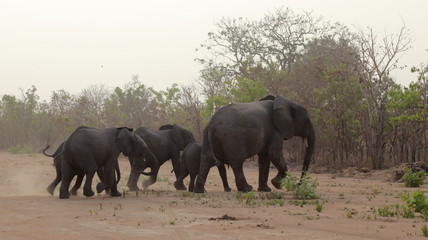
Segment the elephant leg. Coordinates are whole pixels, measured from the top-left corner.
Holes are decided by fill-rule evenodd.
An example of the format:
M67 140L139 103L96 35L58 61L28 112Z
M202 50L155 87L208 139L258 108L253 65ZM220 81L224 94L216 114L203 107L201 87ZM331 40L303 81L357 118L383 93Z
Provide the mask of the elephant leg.
M184 166L181 166L180 169L180 175L174 183L174 187L178 190L187 190L187 189L183 182L184 178L185 178L190 174Z
M69 190L69 186L75 174L70 165L67 161L62 161L61 164L61 171L62 175L61 182L59 197L61 199L68 199L70 196Z
M73 195L77 195L77 191L80 187L84 177L84 173L79 173L78 172L76 181L74 185L70 191L70 194Z
M268 177L269 173L270 163L268 156L264 153L260 153L258 156L259 177L259 184L258 191L265 192L270 192L271 190L271 188L267 186Z
M182 175L174 182L174 186L176 189L177 190L187 190L186 186L185 186L183 181L185 177L186 178L188 175L188 174L187 172L184 176Z
M86 178L84 186L84 196L89 197L93 196L95 194L92 190L92 181L96 171L95 170L91 170L86 172Z
M243 161L239 161L239 159L236 164L231 164L235 177L236 184L238 191L244 192L248 192L252 190L253 188L252 186L247 183L243 170Z
M205 187L204 189L206 179L208 174L210 170L210 167L206 167L208 168L201 168L198 173L197 176L194 191L196 193L204 193L205 191Z
M282 154L277 155L280 157L276 158L272 158L272 162L274 165L278 170L278 174L272 179L271 178L271 183L273 184L275 188L280 189L281 189L281 187L282 179L285 178L287 170L288 170L287 167L286 163L282 155Z
M54 190L61 180L62 176L61 171L61 161L56 159L54 159L55 168L56 172L56 177L52 183L47 187L47 191L52 195L54 194Z
M105 168L101 167L97 170L97 174L101 182L98 182L96 188L98 194L105 190L107 194L110 194L111 192L109 186L105 183L107 182L104 169Z
M219 166L218 164L218 169L220 176L221 177L224 189L225 192L229 192L231 191L231 187L230 189L227 178L226 169L224 164L220 164Z
M58 179L58 176L47 188L48 194L49 192L52 196L54 194L54 190L58 184L61 180L61 178Z
M113 197L118 197L123 195L118 191L115 176L115 168L104 168L105 177L107 188L111 189L110 190L110 195Z
M194 192L195 183L196 177L198 175L194 174L190 174L189 190L189 192Z
M173 167L174 174L175 174L177 180L180 176L180 172L179 155L177 156L173 156L173 158L171 159Z

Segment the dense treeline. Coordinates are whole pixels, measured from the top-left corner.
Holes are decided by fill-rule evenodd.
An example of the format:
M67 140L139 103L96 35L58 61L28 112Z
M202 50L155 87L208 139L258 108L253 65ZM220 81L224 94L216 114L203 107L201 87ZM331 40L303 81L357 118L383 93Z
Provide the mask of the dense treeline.
M397 33L380 37L371 29L358 29L354 33L339 23L332 24L309 13L298 14L288 9L279 9L259 20L225 18L217 22L214 31L208 33L208 38L199 48L207 56L198 60L202 67L198 80L190 86L179 86L175 84L161 92L144 85L135 75L125 86L119 86L112 90L103 85L91 86L74 96L65 90L54 91L49 101L40 101L35 85L18 96L3 95L0 104L0 149L23 149L37 151L48 143L57 143L65 139L77 126L84 125L99 127L126 126L136 128L142 126L156 128L167 123L176 123L190 130L200 139L205 124L216 109L231 102L246 102L255 101L268 94L285 96L307 107L312 117L318 133L317 148L314 159L316 163L335 168L351 166L364 166L378 169L400 163L428 160L428 82L428 67L423 65L408 70L415 73L415 78L409 86L400 86L389 74L402 66L398 65L399 57L410 48L411 38L407 29L403 28ZM288 160L301 159L302 148L300 139L286 141L286 153Z

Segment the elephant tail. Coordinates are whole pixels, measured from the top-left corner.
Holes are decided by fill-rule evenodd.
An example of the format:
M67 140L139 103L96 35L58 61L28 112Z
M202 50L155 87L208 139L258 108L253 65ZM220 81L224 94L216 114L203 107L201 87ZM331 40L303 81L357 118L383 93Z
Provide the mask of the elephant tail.
M50 157L55 157L55 154L50 155L45 152L46 150L50 148L50 147L49 143L46 147L47 148L42 149L44 150L42 151L45 156Z
M212 131L208 131L208 133L207 137L209 149L208 154L210 154L212 157L214 161L213 167L214 166L219 166L221 165L221 161L219 161L217 157L215 155L213 145L212 135Z
M61 144L56 151L52 154L51 155L46 153L46 150L50 148L50 145L47 145L45 149L42 151L45 156L51 157L55 158L61 155L62 153L63 155L64 149L64 144L67 142L65 141L61 143Z

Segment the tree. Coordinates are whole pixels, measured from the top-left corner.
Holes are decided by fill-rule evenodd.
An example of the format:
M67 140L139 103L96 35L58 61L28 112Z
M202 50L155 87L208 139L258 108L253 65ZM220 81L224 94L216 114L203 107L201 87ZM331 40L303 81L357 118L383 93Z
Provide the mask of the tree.
M395 85L389 74L394 70L398 68L398 61L402 54L408 50L410 46L411 40L408 30L403 26L397 34L388 34L379 41L377 35L372 28L367 28L367 31L360 30L357 40L359 52L358 56L359 68L359 80L363 87L363 91L365 100L364 105L364 111L362 115L364 134L368 155L372 162L373 169L380 169L384 167L385 149L388 137L388 114L386 110L386 105L388 100L387 95L388 90Z
M143 85L136 74L132 79L124 88L116 87L114 91L105 101L105 109L104 114L108 125L126 126L136 128L143 126L151 128L155 128L159 127L160 118L158 110L158 106L154 98L153 90Z
M388 92L389 101L387 105L387 108L391 116L389 120L393 130L391 142L395 148L391 149L393 158L397 162L414 162L420 160L425 160L427 156L427 147L428 143L427 130L428 104L427 77L426 75L428 68L422 66L421 69L413 67L412 72L418 73L418 81L410 83L408 87L397 86L390 90Z

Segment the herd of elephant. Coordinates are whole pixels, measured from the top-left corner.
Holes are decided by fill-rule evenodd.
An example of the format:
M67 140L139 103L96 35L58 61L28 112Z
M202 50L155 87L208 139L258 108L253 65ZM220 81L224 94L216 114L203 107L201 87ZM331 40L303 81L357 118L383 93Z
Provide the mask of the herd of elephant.
M315 146L315 130L308 113L304 107L282 96L273 96L269 95L257 102L230 104L218 109L213 115L203 132L203 139L201 143L197 142L191 132L177 125L165 125L156 130L142 127L135 130L125 127L100 129L88 127L79 127L62 143L54 153L50 155L45 152L49 146L42 151L46 156L53 157L56 171L56 179L47 187L48 193L53 194L55 187L61 182L59 197L67 200L71 195L75 195L80 187L84 177L86 176L83 192L85 196L93 196L92 180L96 172L101 181L96 186L96 192L106 191L112 196L122 196L117 187L121 175L118 162L120 152L129 159L131 170L127 185L130 191L139 191L137 183L141 174L151 176L141 184L144 189L156 182L159 169L166 161L171 159L176 179L173 186L179 190L187 190L182 180L190 175L189 191L199 193L205 192L205 183L211 167L217 166L222 180L225 191L231 191L227 180L225 165L229 165L234 173L237 190L244 192L252 191L253 187L247 183L243 170L244 160L258 154L258 166L259 170L258 191L268 192L272 190L268 185L268 177L271 162L277 169L279 173L270 181L274 187L280 189L282 179L286 176L287 168L283 153L283 141L296 136L301 137L306 145L303 161L302 177L308 169ZM74 186L69 190L71 181L77 174L77 178Z

